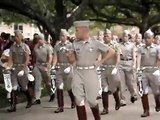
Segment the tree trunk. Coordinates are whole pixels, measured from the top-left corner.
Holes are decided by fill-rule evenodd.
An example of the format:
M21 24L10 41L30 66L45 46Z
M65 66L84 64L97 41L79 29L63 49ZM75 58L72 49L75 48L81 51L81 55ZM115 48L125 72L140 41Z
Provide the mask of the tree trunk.
M56 15L50 14L47 16L46 16L42 13L38 12L32 8L32 3L28 2L28 0L16 0L16 2L12 0L0 0L0 8L3 9L11 11L17 13L21 14L28 17L33 20L38 21L38 23L42 25L44 30L48 30L47 31L51 36L53 40L58 40L59 36L60 29L63 28L67 28L67 29L71 27L74 21L78 19L80 17L87 7L89 0L82 0L84 1L78 0L82 3L78 4L80 5L69 14L71 14L70 17L67 17L67 9L65 4L65 0L55 0L55 3Z
M146 12L142 17L142 22L139 27L140 31L140 33L141 33L143 38L144 38L144 34L149 28L148 23L149 15L148 17L148 12Z

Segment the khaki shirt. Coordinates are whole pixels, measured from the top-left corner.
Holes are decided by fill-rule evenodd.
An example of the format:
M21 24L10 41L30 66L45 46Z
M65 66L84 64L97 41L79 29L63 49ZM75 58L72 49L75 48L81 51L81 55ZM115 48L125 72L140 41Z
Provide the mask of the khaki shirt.
M94 65L96 60L97 60L97 58L99 55L99 53L103 53L107 51L109 48L110 47L101 42L96 40L94 40L88 39L90 40L83 42L85 41L75 41L73 44L74 50L76 54L76 62L77 66L90 66Z
M142 67L149 66L154 66L152 67L156 66L157 58L159 58L160 54L160 52L157 46L153 44L151 46L147 47L145 45L138 49L138 54L142 55L141 56L141 65Z
M119 44L114 42L109 42L111 43L104 43L115 50L116 54L112 59L108 59L110 60L104 62L103 64L106 65L115 65L117 60L117 55L120 54L120 49ZM103 58L105 54L103 54L102 57Z
M136 53L135 49L136 51L135 46L133 43L129 42L124 42L126 43L120 43L120 59L133 59L133 55L135 51Z
M52 47L50 45L46 44L45 44L41 46L35 46L34 51L36 58L36 63L46 63L48 59L48 56L51 55L52 55L53 51Z
M138 53L138 49L142 47L143 46L145 45L142 43L138 44L140 45L135 45L135 51L137 55Z
M54 55L58 56L57 57L58 64L59 63L68 63L67 57L66 57L65 53L66 51L64 50L68 50L72 49L72 43L68 41L67 42L63 44L64 43L59 43L55 46L54 51Z
M24 64L26 60L25 59L25 54L31 54L31 52L27 44L23 43L19 44L21 45L16 44L12 45L10 49L10 54L9 52L11 59L12 57L13 64Z

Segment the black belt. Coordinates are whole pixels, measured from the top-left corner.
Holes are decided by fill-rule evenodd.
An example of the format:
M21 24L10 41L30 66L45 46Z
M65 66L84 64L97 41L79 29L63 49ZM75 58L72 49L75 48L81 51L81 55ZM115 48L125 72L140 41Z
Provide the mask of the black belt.
M130 61L134 59L127 59L121 58L120 60L126 61Z

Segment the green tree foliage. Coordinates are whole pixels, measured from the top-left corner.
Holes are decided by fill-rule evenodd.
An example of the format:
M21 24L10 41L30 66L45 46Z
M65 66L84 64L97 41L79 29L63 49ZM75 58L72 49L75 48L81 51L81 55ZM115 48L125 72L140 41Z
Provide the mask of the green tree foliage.
M101 0L101 2L99 1L94 0L89 6L91 9L93 13L95 13L96 16L91 17L90 19L96 21L103 22L116 23L120 24L136 26L140 28L140 32L143 33L148 29L153 27L158 25L159 24L160 12L160 1L158 0Z
M3 22L8 25L11 25L13 23L18 23L16 24L21 23L32 23L35 21L33 20L32 20L29 18L20 14L17 14L17 13L4 10L0 10L0 23Z
M37 25L41 28L43 28L43 31L47 31L54 39L58 34L61 28L64 28L69 29L72 25L75 20L85 19L89 19L92 21L96 21L101 23L96 23L97 26L101 25L106 26L108 22L109 23L114 24L112 23L127 25L136 26L140 28L140 32L143 33L149 28L153 28L153 30L157 31L160 29L156 27L159 25L160 13L160 1L158 0L0 0L0 8L7 10L24 15L31 19L31 23L33 19ZM13 19L8 19L13 15L9 15L9 17L6 17L4 20L9 21ZM15 18L19 19L16 21L22 20L17 17Z
M73 21L80 19L80 17L85 10L89 2L89 0L83 0L82 2L81 0L79 5L76 5L72 3L74 1L66 0L0 0L0 8L14 12L21 14L30 18L31 19L36 21L38 25L43 27L43 29L49 33L54 39L59 32L61 28L65 28L67 29L71 27L73 23Z

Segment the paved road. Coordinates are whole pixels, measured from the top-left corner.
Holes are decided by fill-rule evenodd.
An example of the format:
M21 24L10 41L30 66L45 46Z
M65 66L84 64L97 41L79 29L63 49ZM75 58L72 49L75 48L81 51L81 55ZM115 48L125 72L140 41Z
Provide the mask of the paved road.
M70 109L70 103L69 98L66 94L65 96L65 110L63 113L55 114L54 111L56 108L56 101L52 103L47 102L48 98L48 97L43 98L42 100L42 104L40 105L36 105L29 109L25 109L25 103L19 104L17 106L17 112L11 113L7 113L6 110L8 108L0 109L0 120L77 120L76 111L75 109ZM131 104L128 99L128 103L126 107L122 107L119 111L115 111L114 108L114 101L112 96L110 96L110 105L109 103L110 109L109 107L110 112L108 115L102 116L102 120L160 120L160 112L158 113L156 113L154 109L155 105L154 104L154 100L152 95L149 96L150 106L150 112L151 116L147 118L140 118L140 115L142 112L141 100L139 99L135 104ZM94 119L88 105L87 106L87 110L88 120L94 120ZM99 101L100 105L100 109L102 110L102 107L101 100Z

